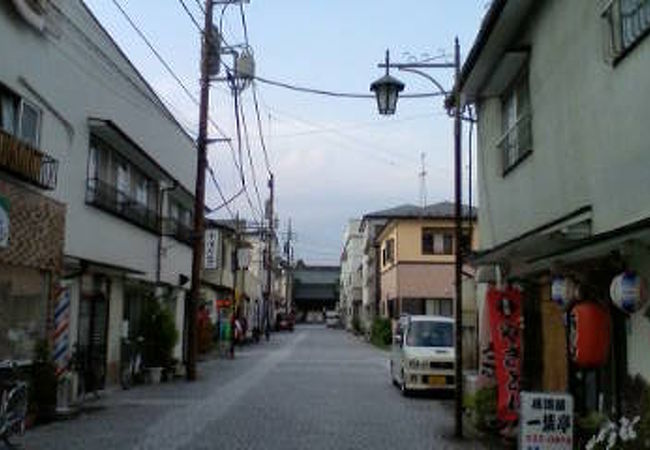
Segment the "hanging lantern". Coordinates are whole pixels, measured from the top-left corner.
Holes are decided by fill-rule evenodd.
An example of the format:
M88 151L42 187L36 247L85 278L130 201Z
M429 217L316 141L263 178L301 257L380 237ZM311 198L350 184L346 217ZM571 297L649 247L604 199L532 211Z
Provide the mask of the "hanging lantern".
M554 277L551 286L551 299L561 307L564 308L573 300L577 297L577 284L570 278L558 276L559 277Z
M634 313L642 308L647 300L645 281L637 274L633 272L627 271L615 276L610 286L610 296L614 304L628 314Z
M609 313L606 308L596 302L582 302L572 308L570 314L570 328L569 351L574 364L581 368L595 368L602 367L608 361L611 336L611 325Z

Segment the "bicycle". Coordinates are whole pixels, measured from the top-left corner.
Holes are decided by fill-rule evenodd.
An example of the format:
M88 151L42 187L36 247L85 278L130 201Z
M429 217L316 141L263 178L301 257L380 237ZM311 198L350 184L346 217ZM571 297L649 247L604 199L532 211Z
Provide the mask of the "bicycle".
M129 357L128 362L122 369L120 378L120 382L123 389L128 390L133 384L134 380L140 378L142 374L142 347L144 339L142 336L136 338L135 343L127 339L122 340Z
M27 383L17 378L17 364L13 361L4 361L0 363L0 371L10 371L12 380L8 380L3 377L2 382L2 393L0 399L0 437L8 447L14 447L10 440L15 435L23 436L25 432L25 427L28 404Z

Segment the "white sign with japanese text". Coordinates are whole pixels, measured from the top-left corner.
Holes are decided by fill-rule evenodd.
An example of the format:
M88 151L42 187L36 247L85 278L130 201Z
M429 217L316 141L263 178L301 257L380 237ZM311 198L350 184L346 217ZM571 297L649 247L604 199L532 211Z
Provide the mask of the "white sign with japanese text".
M530 392L521 392L520 397L521 404L520 415L520 433L519 448L525 450L571 450L573 446L573 399L570 394L562 393Z
M220 263L219 261L220 253L220 249L219 230L215 229L205 229L205 237L204 244L205 242L204 257L204 269L210 270L214 270L218 268Z

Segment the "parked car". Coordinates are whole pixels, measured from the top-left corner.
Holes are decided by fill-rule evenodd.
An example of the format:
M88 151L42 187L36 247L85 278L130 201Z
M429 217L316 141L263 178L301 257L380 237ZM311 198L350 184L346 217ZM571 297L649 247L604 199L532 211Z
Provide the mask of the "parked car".
M287 330L293 333L295 322L295 318L293 314L282 313L278 313L276 317L276 331L280 331Z
M334 310L330 310L325 312L325 318L326 326L329 328L339 328L341 325L340 317L338 312Z
M455 359L454 336L454 322L452 318L439 316L413 315L401 317L394 333L390 365L391 378L394 384L398 386L405 396L411 391L436 390L455 390Z

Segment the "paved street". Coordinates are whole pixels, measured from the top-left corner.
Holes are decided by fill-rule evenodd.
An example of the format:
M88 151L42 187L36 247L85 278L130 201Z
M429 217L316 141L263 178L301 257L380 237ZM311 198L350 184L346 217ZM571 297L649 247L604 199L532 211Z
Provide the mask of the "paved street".
M24 442L27 449L345 449L426 449L481 448L478 444L469 442L459 443L446 438L454 431L452 401L433 398L403 398L389 380L386 354L340 330L329 330L321 326L297 327L294 333L273 334L270 343L249 346L239 352L234 361L214 360L200 365L200 382L189 384L182 381L107 393L99 402L89 402L90 410L76 419L39 427L28 432Z

